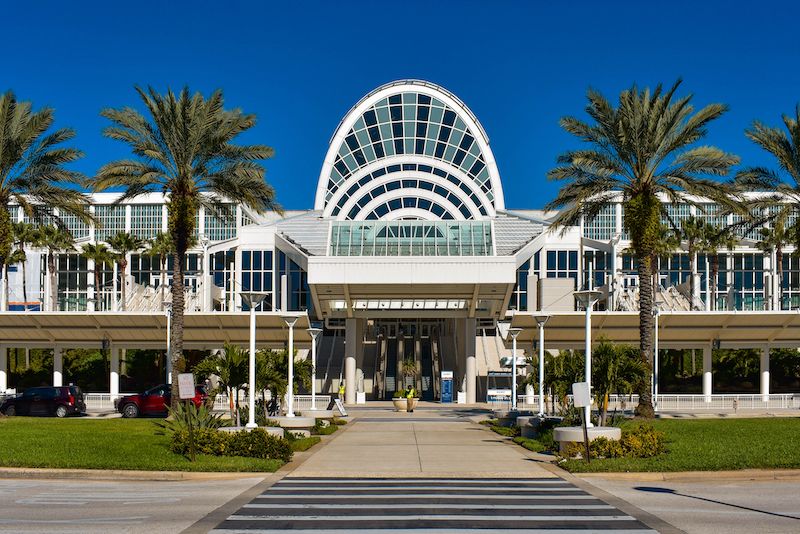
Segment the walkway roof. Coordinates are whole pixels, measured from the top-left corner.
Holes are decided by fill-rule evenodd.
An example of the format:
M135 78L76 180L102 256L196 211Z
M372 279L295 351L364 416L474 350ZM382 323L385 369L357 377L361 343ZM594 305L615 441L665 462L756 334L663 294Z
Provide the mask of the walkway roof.
M708 347L715 339L720 339L720 348L758 348L767 346L777 348L800 348L800 310L771 312L757 311L694 312L680 311L662 311L658 320L658 340L660 349L684 349ZM546 349L583 349L585 342L585 312L553 313L546 325L544 335ZM594 341L601 333L617 342L639 346L638 312L596 312L592 313L592 334ZM518 344L531 343L539 338L539 331L534 316L543 314L518 312L513 318L511 326L525 329L517 337ZM510 336L506 341L512 343Z
M151 348L162 349L166 347L167 325L167 314L128 312L0 312L0 344L12 347L42 348L57 345L66 348L97 348L102 346L103 339L107 339L118 348ZM216 349L221 347L225 341L244 347L249 347L250 331L250 312L213 312L209 313L185 313L184 318L184 349ZM279 312L256 312L256 340L259 347L282 348L288 341L288 329ZM290 313L299 317L294 327L294 339L296 348L310 348L310 335L304 330L310 326L307 313Z

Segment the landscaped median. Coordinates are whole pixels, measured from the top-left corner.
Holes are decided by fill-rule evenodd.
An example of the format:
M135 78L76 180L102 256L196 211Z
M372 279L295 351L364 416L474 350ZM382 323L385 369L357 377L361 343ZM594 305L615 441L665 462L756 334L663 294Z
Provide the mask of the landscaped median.
M797 438L800 434L800 418L794 417L758 418L704 419L693 420L662 419L646 422L626 420L620 426L624 432L641 425L649 425L655 433L663 433L664 443L664 452L648 458L609 458L595 457L596 451L609 450L597 447L598 443L593 444L591 462L587 464L584 459L560 459L558 465L569 472L664 472L724 471L750 469L800 469L800 449L797 445ZM514 439L518 444L535 451L549 450L555 453L557 445L552 442L552 430L545 430L539 440ZM518 428L492 427L498 433L508 436L518 436Z
M124 470L226 472L274 472L285 464L285 460L198 454L194 463L188 457L169 451L173 436L156 426L154 419L94 419L82 418L58 419L54 418L14 417L0 419L0 467ZM321 440L318 436L289 441L293 451L305 450Z

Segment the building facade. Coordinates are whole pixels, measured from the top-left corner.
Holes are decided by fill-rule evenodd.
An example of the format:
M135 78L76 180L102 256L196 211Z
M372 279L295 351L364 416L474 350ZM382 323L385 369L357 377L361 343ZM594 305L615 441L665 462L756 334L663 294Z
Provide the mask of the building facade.
M555 214L533 209L507 209L502 184L487 135L477 118L459 98L440 86L419 80L402 80L379 87L360 100L342 120L332 138L318 179L313 209L287 212L284 217L255 213L232 203L226 218L200 211L196 219L197 246L188 253L186 267L187 313L247 311L241 292L263 292L267 296L258 311L304 311L325 326L318 368L326 367L317 390L330 391L341 381L346 382L346 402L354 403L358 392L372 399L386 398L402 387L413 385L428 399L440 398L440 372L453 370L455 387L469 404L487 398L487 375L500 369L505 350L496 326L518 313L576 312L575 290L596 289L603 293L599 310L636 311L637 273L623 226L623 205L612 202L593 219L563 233L548 231ZM102 264L98 288L94 282L94 265L78 253L84 244L101 242L120 230L148 239L167 230L167 210L163 197L151 194L117 206L114 193L95 194L90 210L102 224L95 228L68 216L64 220L76 240L76 251L57 254L57 299L50 298L45 251L30 249L26 272L30 309L80 312L161 311L169 297L172 257L163 270L159 259L141 251L130 255L126 279L121 278L116 265ZM800 308L800 264L788 249L777 266L775 251L761 251L757 231L749 231L734 248L718 252L718 273L711 277L711 255L699 254L695 270L685 249L659 260L657 301L668 310L706 312L725 310L794 310ZM692 215L722 226L737 222L736 215L720 216L718 207L708 202L701 210L689 205L666 206L676 226ZM10 267L7 309L23 309L22 269ZM13 220L27 221L22 211L12 207ZM128 299L121 303L123 283Z

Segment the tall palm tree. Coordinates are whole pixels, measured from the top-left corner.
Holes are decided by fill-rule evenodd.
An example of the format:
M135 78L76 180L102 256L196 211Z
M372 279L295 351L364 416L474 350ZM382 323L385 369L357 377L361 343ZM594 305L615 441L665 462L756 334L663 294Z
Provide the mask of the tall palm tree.
M31 102L19 102L12 90L0 95L0 272L14 240L9 208L12 203L20 206L31 219L42 221L51 216L52 208L59 208L59 213L74 215L84 222L92 222L92 218L84 208L89 203L87 195L74 186L82 184L85 177L80 173L69 170L64 166L83 157L83 153L75 148L59 146L75 137L75 131L71 128L62 128L50 133L46 133L54 121L53 108L46 107L33 111Z
M174 251L174 246L170 234L162 232L148 240L148 247L143 253L150 257L158 257L160 266L160 276L161 306L162 312L164 308L166 281L166 269L168 258Z
M39 238L36 244L38 246L47 249L47 268L49 275L51 296L50 294L50 311L57 311L57 300L58 286L56 274L56 269L55 254L62 252L67 252L73 250L74 244L74 239L71 233L65 229L52 224L40 227L39 232Z
M792 244L792 240L794 233L794 229L790 228L785 228L781 221L776 220L771 228L759 228L760 241L756 243L758 248L766 253L775 253L775 263L773 266L773 272L777 279L778 293L782 296L783 286L783 250L786 245ZM779 297L779 309L782 309L782 298Z
M36 243L39 237L39 233L38 228L31 224L23 222L14 223L13 230L15 243L17 244L18 250L24 253L24 250L27 245ZM27 257L24 257L21 262L22 268L22 281L24 305L24 310L28 312L27 286L26 279L26 263Z
M712 307L712 311L716 311L717 303L718 276L720 264L720 250L733 250L739 243L739 239L734 233L732 227L711 225L708 233L706 237L706 252L711 255L710 267L711 285L711 290L708 298L711 298Z
M95 303L97 303L95 311L100 311L100 292L101 288L100 273L101 267L103 263L110 263L116 260L116 255L103 243L93 244L89 243L84 245L80 253L80 255L93 262L94 268Z
M194 234L195 216L201 206L224 218L227 212L222 205L223 201L240 203L257 212L268 210L281 211L272 188L265 180L265 168L258 162L273 157L273 150L265 145L237 145L232 142L242 133L252 128L256 122L256 115L243 113L240 109L225 110L222 90L217 90L207 99L200 93L191 95L187 86L176 96L169 88L166 95L157 94L151 86L147 91L136 85L136 89L150 115L152 123L134 108L103 109L100 114L113 123L102 130L105 136L128 144L137 158L110 162L102 167L92 182L92 190L97 191L121 187L124 191L118 202L151 192L161 191L169 196L168 211L168 224L174 247L174 260L172 290L173 313L171 342L172 374L172 402L175 407L179 397L176 361L182 356L184 313L184 260L190 237Z
M708 123L722 115L729 108L722 104L711 104L697 111L691 104L692 94L677 99L675 93L681 82L680 78L667 92L659 84L654 91L634 87L621 93L617 108L594 89L589 88L587 112L594 123L590 124L571 116L560 119L561 127L586 144L585 148L564 152L556 159L559 165L548 172L548 179L567 182L545 209L564 208L554 222L553 229L577 226L582 219L591 220L610 202L620 197L625 211L624 228L630 235L632 248L638 258L640 355L652 369L653 357L653 287L650 275L654 243L662 215L667 216L663 202L696 204L695 195L731 205L731 200L722 184L702 176L725 176L739 161L738 157L709 146L692 146L706 135ZM640 402L636 410L637 415L648 418L654 417L648 377L639 388Z
M734 183L740 190L761 192L747 204L752 211L768 214L761 221L773 221L775 227L779 226L785 230L792 229L789 241L796 245L800 245L800 225L791 224L791 218L800 214L800 103L794 117L784 114L782 118L787 131L774 127L770 127L757 120L752 121L750 128L745 129L745 136L759 146L774 156L778 164L777 171L763 167L746 167L737 172Z
M127 281L126 274L128 263L128 254L135 252L143 248L145 241L137 236L123 231L121 231L107 238L107 243L116 255L116 259L120 266L120 274L122 282L121 290L122 294L122 311L126 311L127 299L127 291L126 293Z
M682 221L678 239L685 244L690 260L690 299L689 297L690 310L695 310L695 300L697 265L698 253L707 252L708 237L712 229L705 219L691 216Z

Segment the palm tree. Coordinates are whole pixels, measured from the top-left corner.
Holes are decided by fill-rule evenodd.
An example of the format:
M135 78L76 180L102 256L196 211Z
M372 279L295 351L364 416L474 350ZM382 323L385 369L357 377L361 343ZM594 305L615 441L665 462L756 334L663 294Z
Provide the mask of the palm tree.
M47 268L49 275L51 296L50 294L50 311L57 311L57 297L58 287L56 275L55 253L66 252L73 250L74 243L74 239L71 233L63 228L53 225L46 225L39 228L39 238L36 245L47 249Z
M710 225L706 243L706 252L711 255L710 268L711 279L710 283L711 290L707 298L711 298L712 307L712 311L715 311L717 307L717 299L718 277L720 261L719 254L720 250L733 250L740 242L731 227L719 227L715 225Z
M690 299L689 297L690 310L695 310L695 300L697 265L697 259L698 253L708 251L708 240L710 233L713 229L704 219L691 216L682 222L679 234L679 240L685 243L690 261Z
M594 123L590 124L571 116L560 119L562 128L587 144L586 148L567 151L558 157L558 166L548 172L548 179L567 182L545 209L564 208L553 223L553 228L567 229L594 217L609 203L620 197L625 212L624 227L630 235L632 248L638 260L640 355L652 369L653 357L653 287L650 275L654 244L662 215L667 216L662 199L672 203L698 204L694 195L718 201L726 206L733 204L723 184L701 176L725 176L739 161L739 157L708 146L691 146L706 136L708 123L722 115L729 108L722 104L711 104L698 111L690 104L692 94L676 99L675 93L681 83L679 78L669 91L664 93L660 84L652 93L649 89L640 90L636 85L620 94L618 108L591 87L587 93L589 103L586 110ZM640 402L635 414L648 418L654 417L648 377L639 388Z
M636 383L642 379L648 372L647 366L638 356L636 349L628 345L619 345L604 336L600 336L598 346L594 349L592 354L594 361L592 367L593 373L592 384L599 413L599 426L604 426L606 422L609 395L615 393L619 395L632 392Z
M773 228L760 228L759 233L761 240L756 243L757 247L766 253L775 252L775 263L773 266L773 272L777 279L778 290L780 297L782 297L783 285L783 248L787 245L792 244L792 240L794 232L794 229L785 228L782 221L776 220L773 224ZM782 309L782 298L779 298L779 309Z
M269 415L282 415L283 402L288 389L288 348L280 350L258 350L256 354L256 389L262 393L262 400L264 399L263 392L268 389L273 396L270 408L265 407ZM312 365L308 359L294 360L294 374L297 379L293 384L294 388L293 393L297 393L300 381L309 390L311 386L311 379Z
M95 311L99 311L101 307L100 304L101 300L100 298L101 282L100 271L103 263L110 263L116 260L116 257L111 250L108 249L106 245L101 243L95 244L88 243L84 245L80 253L80 255L93 262L94 268L95 303L97 303Z
M151 192L161 191L169 196L168 211L168 224L174 247L174 260L172 290L173 313L171 338L172 378L172 403L175 408L179 398L176 360L183 356L184 292L183 281L185 252L195 229L195 216L201 206L224 218L227 213L221 201L240 203L257 212L268 210L281 211L272 188L264 180L265 168L258 162L273 157L273 150L265 145L235 145L232 141L256 124L256 115L243 113L240 109L224 110L222 90L217 90L206 100L200 92L191 96L187 86L177 95L168 89L167 95L158 94L151 86L147 91L136 85L136 90L151 115L152 123L134 108L103 109L100 114L114 123L102 129L106 137L127 143L138 158L114 161L103 166L92 182L92 190L99 191L114 188L124 188L118 203Z
M122 311L126 311L127 297L126 291L127 283L126 272L128 264L128 254L140 250L144 245L145 241L137 236L123 231L121 231L107 238L107 242L109 246L116 254L116 258L120 266L120 274L122 282Z
M240 349L237 345L231 345L226 341L222 350L216 360L217 366L217 370L216 374L220 377L220 382L226 389L229 401L231 414L231 418L236 420L238 426L240 426L239 409L239 391L246 384L248 377L248 353L244 349Z
M150 257L158 257L160 264L160 278L161 306L162 312L164 308L166 280L166 268L169 255L174 254L174 246L170 234L161 232L148 241L148 247L143 253Z
M774 156L778 164L778 170L773 170L762 167L746 167L737 172L734 183L741 190L762 192L758 196L748 202L748 208L759 213L768 213L760 222L773 221L775 226L791 232L788 241L796 245L800 245L800 225L791 225L791 217L797 215L800 208L800 145L800 105L797 104L795 117L783 114L782 118L787 131L768 126L757 120L752 121L750 128L745 130L745 136L759 146ZM788 179L784 180L786 174Z
M23 222L14 223L13 230L15 242L18 246L18 250L24 254L25 245L37 243L39 234L38 229L33 225ZM21 260L22 270L22 281L24 305L24 310L28 312L27 286L26 279L26 256Z
M85 177L80 173L67 169L63 166L83 157L83 153L75 148L58 146L74 138L76 132L71 128L61 128L50 134L46 132L54 122L53 109L48 107L33 111L31 102L19 102L12 90L0 95L0 272L4 268L13 240L9 207L12 203L20 206L30 218L40 222L52 216L52 208L58 208L59 213L74 215L84 222L92 222L92 218L84 208L88 203L88 196L73 186L81 185Z

